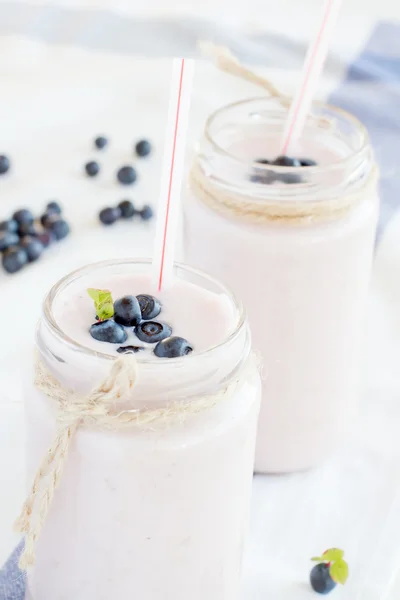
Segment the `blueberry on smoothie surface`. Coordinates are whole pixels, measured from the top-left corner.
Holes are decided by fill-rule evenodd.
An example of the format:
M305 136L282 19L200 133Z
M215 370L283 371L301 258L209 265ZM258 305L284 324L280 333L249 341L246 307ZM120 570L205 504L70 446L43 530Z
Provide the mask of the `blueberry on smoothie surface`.
M136 181L137 177L137 173L133 167L129 165L125 165L120 168L117 172L117 179L120 183L124 185L128 185L132 184Z
M126 329L111 319L107 319L109 320L102 321L92 324L89 331L91 336L98 341L107 342L115 344L121 344L125 342L127 338L127 334Z
M159 342L156 346L154 350L155 355L161 358L173 358L185 356L193 351L193 348L186 339L176 336L171 336Z
M172 328L168 324L154 321L144 321L135 327L135 333L139 340L149 343L156 343L170 336L172 332Z
M0 155L0 175L3 174L4 174L9 171L10 165L10 161L8 157L4 155Z
M135 296L128 295L122 297L118 299L114 302L114 318L115 322L120 324L124 326L135 326L139 324L142 318L140 306L138 301Z
M301 158L300 161L301 166L305 167L316 166L317 166L318 163L312 159Z
M293 157L283 156L279 156L274 160L272 161L272 165L288 167L300 167L301 165L299 160Z
M149 320L153 319L160 314L161 310L161 304L157 299L150 295L145 294L141 294L137 296L137 298L141 310L142 320Z
M135 354L146 349L142 346L128 345L126 346L121 346L117 348L117 352L121 354Z

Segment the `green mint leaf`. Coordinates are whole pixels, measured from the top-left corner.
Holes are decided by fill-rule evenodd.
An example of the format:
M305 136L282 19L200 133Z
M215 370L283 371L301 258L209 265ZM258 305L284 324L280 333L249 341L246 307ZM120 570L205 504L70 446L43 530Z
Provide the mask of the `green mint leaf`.
M108 319L112 317L114 313L114 309L112 295L109 290L101 290L93 288L89 288L87 291L89 296L91 297L94 302L96 314L100 320L104 320Z
M336 548L332 548L330 549L329 549L323 553L323 560L327 562L335 562L340 560L343 559L344 553L344 551Z
M320 563L325 561L325 558L321 557L312 557L311 560L312 561Z
M332 564L329 569L330 575L333 580L337 583L344 585L348 578L349 573L349 569L347 564L345 560L341 558Z

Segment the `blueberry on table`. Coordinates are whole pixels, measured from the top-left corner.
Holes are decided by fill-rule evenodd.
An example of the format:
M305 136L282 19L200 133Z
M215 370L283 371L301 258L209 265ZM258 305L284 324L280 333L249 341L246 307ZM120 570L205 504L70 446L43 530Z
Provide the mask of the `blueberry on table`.
M137 178L137 174L135 170L132 166L127 165L122 167L117 171L117 177L118 181L122 184L127 185L133 184L136 180Z
M154 350L154 354L159 357L164 358L173 358L185 356L193 351L193 348L186 339L176 336L171 336L159 342L156 346Z
M121 216L121 212L119 208L111 207L107 207L103 209L102 209L99 214L99 220L105 225L111 225L115 223Z
M136 211L132 202L128 200L122 200L118 205L118 209L120 210L121 218L124 219L128 219L133 217L136 213Z
M0 155L0 175L3 174L4 174L9 170L10 166L10 161L8 157L4 155Z
M48 228L49 230L54 236L57 241L59 241L65 238L69 235L70 231L70 226L66 221L62 219L58 219L51 223Z
M95 161L91 161L85 164L85 170L88 176L92 177L96 176L99 173L100 169L100 165Z
M0 252L2 252L8 249L9 247L17 245L19 241L19 236L15 233L10 232L6 231L1 231L0 234Z
M12 219L16 221L17 221L18 225L24 224L27 223L33 223L34 219L34 215L32 213L29 209L18 209L13 215Z
M23 248L26 251L29 262L33 262L39 259L44 249L44 247L42 243L39 239L27 236L23 238L20 242L19 247Z
M45 213L41 215L39 220L40 220L41 225L46 229L51 227L54 222L60 219L60 215L56 213L49 212L45 212Z
M321 563L314 566L310 574L310 582L312 587L315 592L322 594L327 594L334 589L337 585L335 581L331 578L329 570L330 566L326 563Z
M143 157L148 156L151 152L152 148L150 142L146 140L140 140L136 145L135 147L136 153L139 157Z
M153 212L152 208L148 205L145 205L141 210L139 214L140 214L141 219L147 221L145 220L150 220L153 216Z
M28 257L26 251L23 249L15 246L11 247L4 252L2 258L2 265L5 271L9 273L14 273L20 270L28 261Z
M120 346L117 350L118 353L125 354L134 354L144 350L146 349L142 346L126 345L128 346Z
M139 294L141 295L136 296L140 306L142 319L147 320L153 319L160 314L161 310L161 305L159 301L155 298L153 296L144 294Z
M16 233L18 229L18 222L13 219L9 219L0 222L0 231L7 231L11 233Z
M125 342L127 338L127 334L124 328L113 320L109 318L109 320L102 321L92 324L90 328L90 333L93 338L99 341L112 343L117 344L121 344Z
M36 236L38 232L34 223L32 222L33 223L26 222L28 223L21 223L18 227L18 228L17 232L20 237L29 236Z
M121 297L114 302L114 318L116 322L122 325L127 326L135 326L139 324L141 320L141 312L139 303L136 297L131 295Z
M154 321L145 321L136 326L135 331L136 336L143 342L152 343L156 343L170 336L172 332L171 327L165 323L158 322Z
M54 214L61 215L62 211L61 206L56 201L52 201L48 203L46 207L46 213L49 214Z
M44 231L40 233L35 237L42 243L42 244L44 248L46 248L56 241L56 239L54 235L51 231Z
M106 147L108 143L108 139L104 136L99 136L95 138L94 143L95 147L100 150L105 148Z

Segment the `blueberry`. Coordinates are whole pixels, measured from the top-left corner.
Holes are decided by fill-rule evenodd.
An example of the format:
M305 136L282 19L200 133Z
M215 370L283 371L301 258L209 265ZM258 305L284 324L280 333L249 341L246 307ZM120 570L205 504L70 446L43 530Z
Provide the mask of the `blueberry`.
M28 259L27 252L23 249L15 246L10 248L3 253L2 260L2 264L5 271L9 273L14 273L18 271L27 263Z
M142 220L150 220L153 216L153 211L151 207L147 205L145 205L139 213Z
M119 169L117 173L117 177L118 181L122 184L127 185L131 184L135 182L137 178L137 175L135 169L131 166L124 166Z
M12 218L16 221L17 221L18 225L25 223L33 223L34 219L34 217L31 211L27 209L20 209L14 213Z
M125 342L127 338L127 334L124 328L113 320L107 320L95 323L90 327L90 333L93 338L99 341L108 342L117 344L121 344Z
M18 234L20 237L29 236L36 236L37 234L38 233L34 223L30 223L26 222L28 223L21 223L18 228Z
M312 587L315 592L322 594L327 594L335 588L337 584L333 580L330 575L329 569L329 565L326 563L321 563L314 566L310 574L310 582Z
M170 326L164 323L153 321L145 321L136 326L135 331L136 336L143 342L154 343L158 342L170 336L172 332L172 330Z
M193 351L193 349L188 342L188 341L183 338L177 336L173 336L165 339L159 342L155 347L154 352L158 357L165 358L172 358L184 356L188 354Z
M39 220L40 220L41 225L45 228L50 228L55 221L59 220L60 216L56 213L51 213L45 212L45 213L41 215Z
M128 200L122 200L118 205L118 207L121 213L121 218L125 219L129 219L135 215L136 211L132 202Z
M0 222L0 231L7 231L11 233L16 233L18 229L18 223L14 219L11 219Z
M139 157L143 157L148 156L151 152L152 148L150 142L146 140L141 140L136 144L135 148L136 152Z
M19 237L16 233L6 232L8 231L4 231L0 232L0 252L2 252L8 249L9 247L14 246L19 243Z
M128 295L120 298L114 302L114 320L118 323L125 326L135 326L140 323L141 319L141 312L139 303L135 296Z
M119 208L109 207L102 209L99 214L99 218L101 222L105 225L111 225L115 223L121 216L121 212Z
M277 166L294 167L300 167L301 165L299 160L298 159L286 156L278 156L272 163L272 164Z
M127 346L120 346L117 350L118 353L124 354L137 353L146 349L142 346L139 346L129 345Z
M108 143L108 139L104 136L99 136L95 138L94 143L95 147L99 149L104 149Z
M149 320L154 318L160 314L161 310L161 305L157 299L150 295L143 294L136 296L140 306L142 318L144 320Z
M10 166L10 162L8 157L4 155L0 155L0 175L3 174L4 174L9 170Z
M22 239L19 245L22 248L26 251L28 257L28 261L31 262L36 261L41 255L44 249L44 247L42 243L39 239L27 236Z
M91 161L85 164L85 170L88 176L92 177L96 176L99 172L100 168L99 164L95 161Z
M54 235L54 234L49 231L45 231L40 233L36 236L38 240L42 243L43 247L46 248L53 243L56 239Z
M61 215L62 211L61 206L56 201L52 201L48 203L46 207L46 213L50 214L54 214Z
M59 241L65 238L69 235L70 231L70 226L66 221L62 219L58 219L51 223L49 227L49 231L53 234L56 240Z
M266 165L271 164L271 161L267 159L263 158L259 158L261 159L256 159L255 162L257 163Z
M300 159L300 162L301 166L305 167L312 166L317 166L318 163L315 161L311 159Z

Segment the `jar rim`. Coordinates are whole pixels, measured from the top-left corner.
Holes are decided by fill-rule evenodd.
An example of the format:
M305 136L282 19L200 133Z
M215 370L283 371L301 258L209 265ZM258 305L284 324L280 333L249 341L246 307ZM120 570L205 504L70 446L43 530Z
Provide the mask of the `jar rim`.
M362 155L370 149L370 141L368 132L366 128L359 119L349 112L339 107L323 102L313 102L312 106L313 110L310 116L315 118L319 115L313 114L314 109L327 110L335 115L344 119L356 128L358 136L358 147L343 158L339 158L333 163L321 165L307 166L307 174L312 175L316 173L321 174L329 173L333 170L342 169L350 161L355 161L362 160ZM207 141L215 152L224 157L240 164L254 164L254 161L245 160L229 151L218 143L215 139L211 130L217 119L226 112L233 109L243 107L247 105L251 106L252 103L261 102L272 104L279 108L283 115L287 113L287 109L281 105L277 106L277 98L258 96L248 98L224 105L216 110L207 118L204 129L204 136ZM288 167L276 165L266 165L257 163L257 169L261 172L270 170L272 166L274 171L284 173L299 173L304 172L304 167ZM295 184L292 189L297 187Z
M74 270L66 275L53 285L45 297L42 306L42 312L46 326L56 338L71 349L85 355L106 360L115 360L115 356L105 352L101 352L86 347L67 335L58 324L53 312L53 304L57 296L70 284L94 270L118 266L151 265L152 261L150 258L121 258L94 262ZM180 271L198 277L214 285L229 298L235 310L237 318L229 334L220 342L200 352L194 352L182 357L170 358L164 361L157 361L157 365L164 365L171 366L199 358L218 350L236 339L247 325L247 316L242 303L233 292L217 279L202 271L179 262L174 262L174 268L176 275ZM154 365L154 359L147 359L140 356L138 362L144 365Z

